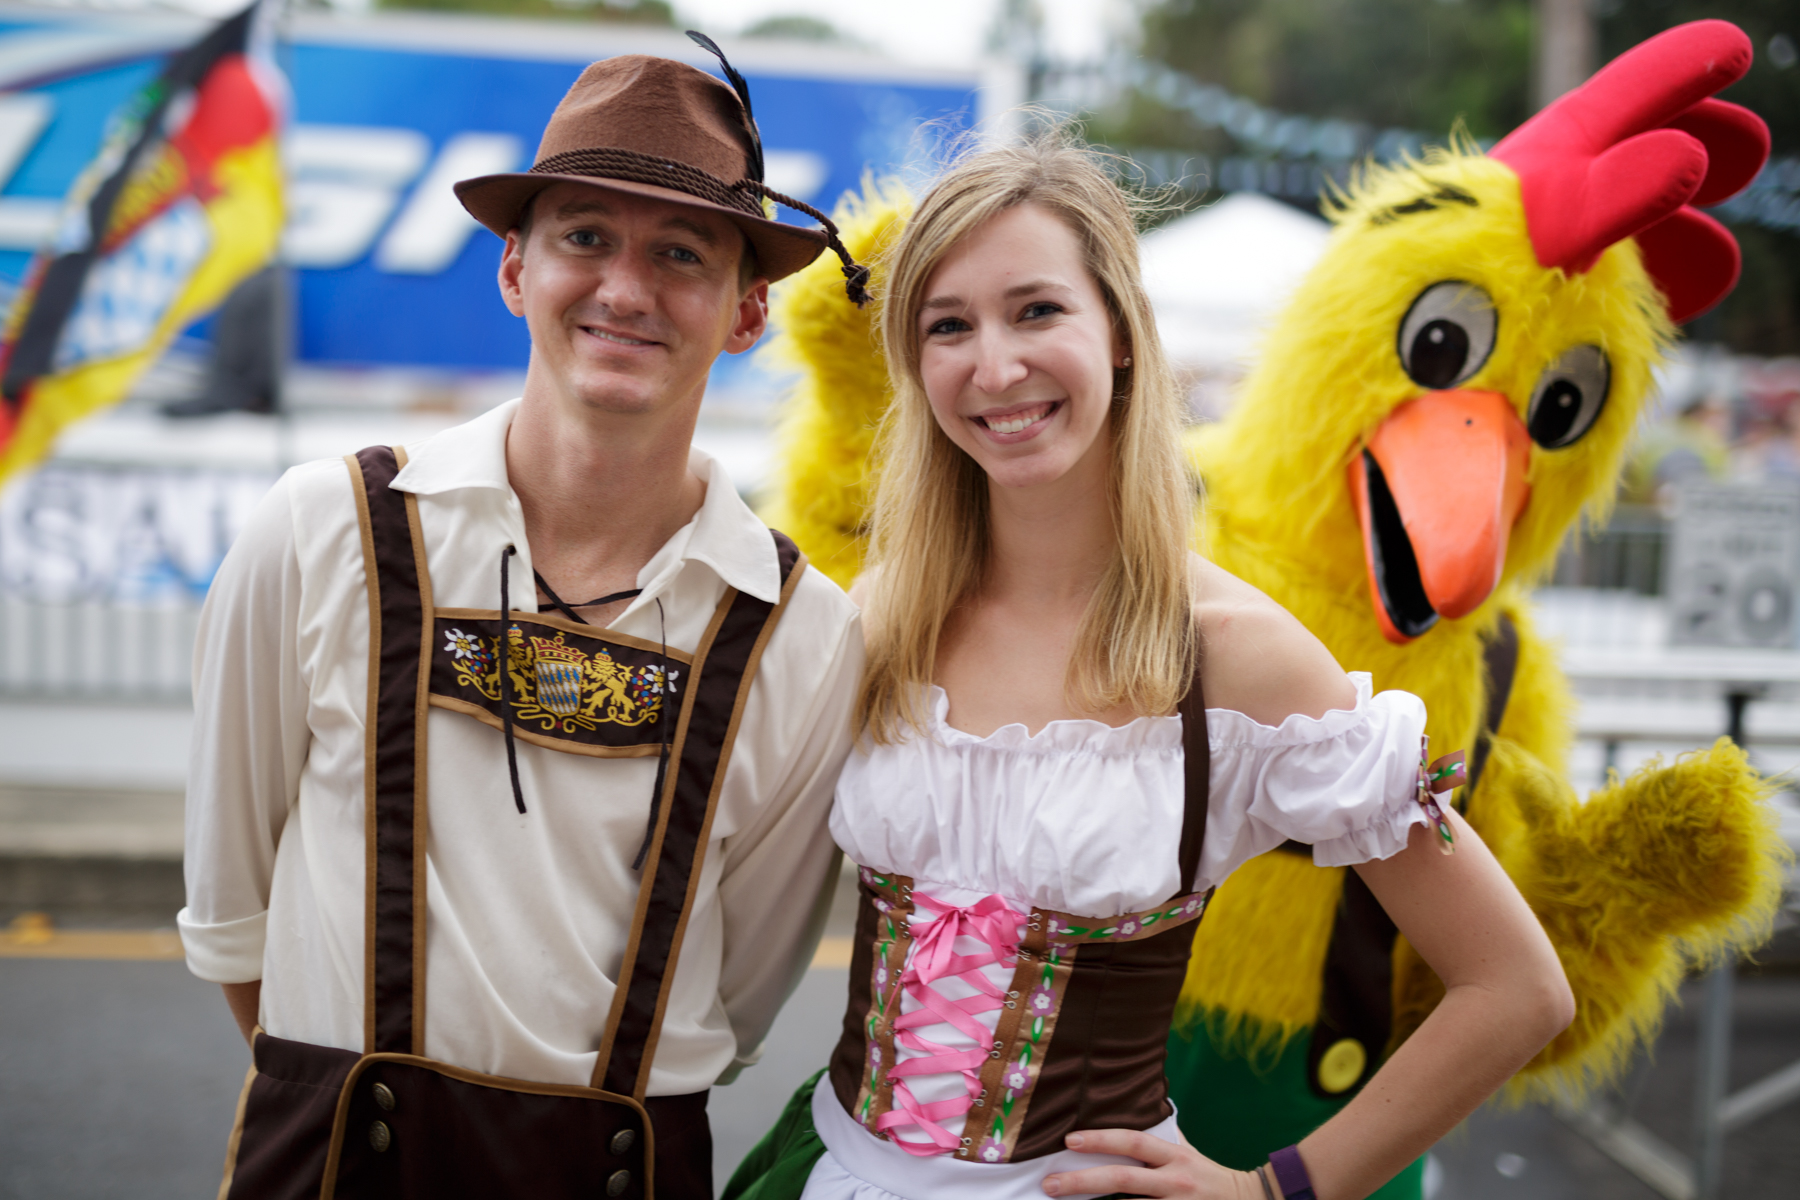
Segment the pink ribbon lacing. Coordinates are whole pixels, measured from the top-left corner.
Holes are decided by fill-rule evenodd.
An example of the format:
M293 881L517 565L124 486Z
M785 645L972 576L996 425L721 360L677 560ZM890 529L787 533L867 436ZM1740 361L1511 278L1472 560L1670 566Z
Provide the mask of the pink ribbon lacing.
M936 1122L967 1114L980 1088L979 1071L990 1056L991 1033L975 1016L997 1010L1006 1005L1005 993L981 973L981 968L994 964L1014 966L1024 915L1009 907L998 895L990 895L969 906L948 905L915 890L912 899L938 912L928 923L921 923L916 910L910 926L915 945L899 984L921 1007L894 1020L896 1043L922 1055L898 1062L888 1074L893 1081L893 1108L878 1118L875 1126L908 1153L919 1156L941 1155L959 1148L961 1140ZM965 1095L931 1103L920 1103L905 1081L909 1077L955 1071L963 1074ZM947 1022L976 1043L971 1049L957 1050L927 1040L913 1030ZM951 977L962 977L979 994L954 1001L936 990L933 983ZM977 954L957 954L953 947L958 936L979 940L985 948ZM930 1139L929 1143L904 1140L891 1132L909 1126L916 1127Z

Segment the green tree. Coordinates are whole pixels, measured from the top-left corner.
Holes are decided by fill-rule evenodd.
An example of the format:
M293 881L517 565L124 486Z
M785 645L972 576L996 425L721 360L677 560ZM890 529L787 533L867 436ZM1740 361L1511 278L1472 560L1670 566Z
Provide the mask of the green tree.
M776 15L763 18L745 28L739 36L746 38L784 39L844 45L861 45L856 39L850 38L830 22L810 15Z
M1720 97L1747 106L1769 123L1774 157L1800 156L1800 64L1795 47L1800 44L1800 6L1789 0L1610 0L1598 23L1602 62L1672 26L1707 17L1727 19L1746 31L1756 47L1756 58L1747 76ZM1686 332L1696 340L1722 342L1741 352L1776 356L1800 353L1800 231L1772 229L1728 220L1743 252L1743 274L1737 287L1716 310L1693 323Z
M1321 118L1336 118L1373 126L1409 128L1442 138L1460 118L1477 137L1497 137L1526 116L1532 27L1530 0L1166 0L1145 12L1142 43L1145 56L1277 110ZM1136 119L1156 121L1153 106L1138 106Z

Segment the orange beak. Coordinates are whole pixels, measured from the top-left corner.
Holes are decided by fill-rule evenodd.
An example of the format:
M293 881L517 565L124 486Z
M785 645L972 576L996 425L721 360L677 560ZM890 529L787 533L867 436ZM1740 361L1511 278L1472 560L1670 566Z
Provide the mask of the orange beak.
M1379 427L1349 468L1349 479L1363 534L1366 563L1378 621L1386 639L1401 645L1427 632L1441 616L1459 618L1479 607L1500 581L1511 528L1529 498L1525 477L1531 443L1527 430L1504 395L1483 391L1455 390L1428 393L1399 406Z

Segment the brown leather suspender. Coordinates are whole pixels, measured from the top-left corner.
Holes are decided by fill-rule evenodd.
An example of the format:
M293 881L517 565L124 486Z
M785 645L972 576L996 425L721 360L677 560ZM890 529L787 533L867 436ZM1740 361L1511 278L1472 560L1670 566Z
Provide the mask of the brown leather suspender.
M365 835L368 848L365 891L365 1053L424 1053L425 873L422 868L428 823L425 725L429 677L431 592L418 529L416 497L388 487L405 462L404 450L373 446L353 456L363 486L356 490L370 609L370 655L365 762Z
M1177 707L1183 721L1184 782L1184 815L1179 847L1180 886L1182 895L1194 892L1204 838L1208 810L1210 773L1210 744L1207 730L1205 703L1201 683L1201 661L1198 650L1190 686Z
M596 1066L593 1086L643 1100L680 947L692 907L718 796L754 675L781 609L729 588L696 651L672 751L672 765L643 874L631 937ZM802 560L797 547L781 533L774 533L783 579L783 605L800 577Z

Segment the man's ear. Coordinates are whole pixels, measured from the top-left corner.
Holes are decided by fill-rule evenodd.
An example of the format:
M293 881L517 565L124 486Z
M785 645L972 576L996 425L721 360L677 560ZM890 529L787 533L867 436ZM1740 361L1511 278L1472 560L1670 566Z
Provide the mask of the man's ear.
M524 310L520 278L523 266L524 237L517 228L506 235L504 248L497 275L499 287L503 301L513 316L524 317Z
M757 277L743 294L737 306L735 323L724 347L726 352L736 354L745 352L755 344L766 329L768 321L768 280Z

